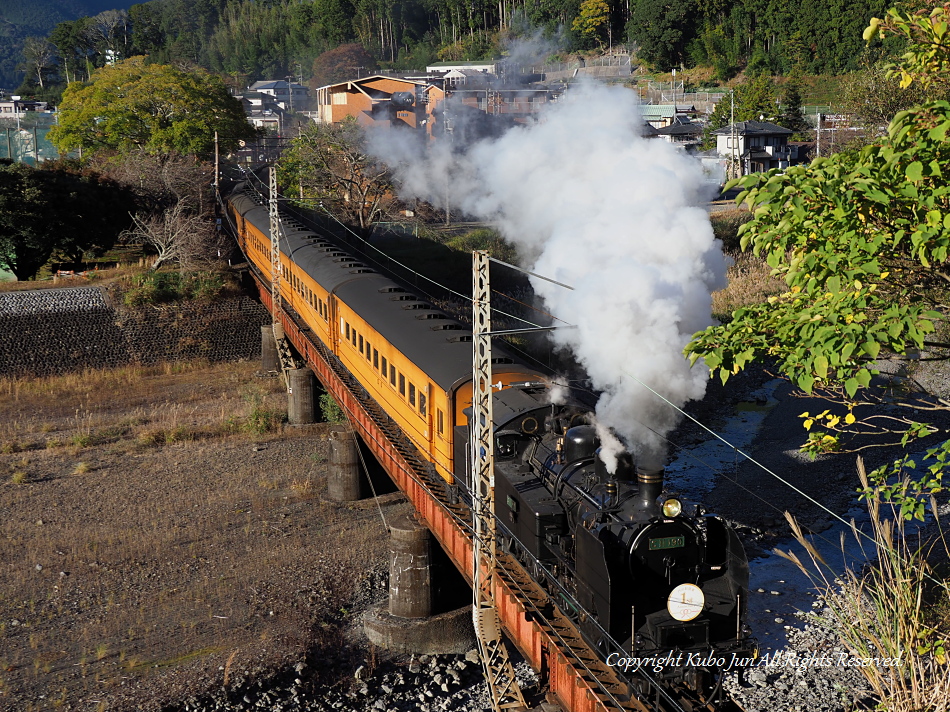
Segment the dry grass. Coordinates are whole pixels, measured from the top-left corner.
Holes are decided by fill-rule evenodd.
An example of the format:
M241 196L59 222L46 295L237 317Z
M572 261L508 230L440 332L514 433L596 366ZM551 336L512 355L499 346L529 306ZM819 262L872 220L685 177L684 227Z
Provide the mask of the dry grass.
M85 275L79 275L58 277L54 276L46 276L40 279L21 281L0 281L0 293L5 292L30 291L40 289L54 289L66 287L91 286L109 283L128 276L146 271L147 267L140 263L121 264L114 268L88 271Z
M9 416L0 423L0 454L70 446L74 452L81 452L95 446L148 447L223 436L234 433L257 435L281 432L285 405L283 394L274 382L255 379L256 364L212 364L198 363L169 363L153 366L130 366L40 378L0 377L0 410Z
M868 552L872 562L863 570L848 569L839 578L827 566L790 515L786 515L796 538L812 559L807 565L792 553L782 554L799 566L813 581L826 602L827 613L817 621L836 635L854 658L866 659L884 658L901 660L900 666L867 665L860 668L879 701L879 708L895 712L947 712L950 708L950 609L950 580L937 577L929 563L934 549L914 543L912 534L905 530L905 521L892 509L884 511L876 494L869 502L874 550ZM866 489L869 483L860 457L857 468L862 484ZM942 560L950 556L947 540L942 539ZM855 528L853 534L863 549L867 545Z
M44 710L56 698L108 700L108 710L159 709L159 704L197 692L195 684L221 683L222 665L233 679L262 662L271 666L303 659L315 624L343 625L340 615L361 578L385 553L383 528L376 509L350 510L321 500L328 447L325 426L258 431L262 411L277 412L287 403L280 381L256 379L256 363L131 367L50 378L0 380L0 441L18 443L17 451L0 455L0 498L0 560L3 572L0 600L0 709L25 709L45 694Z
M761 259L749 253L740 253L734 257L734 263L727 271L728 284L725 288L712 294L713 315L722 322L728 320L733 311L741 307L765 302L769 297L786 291L786 284L781 280L771 276L771 268Z

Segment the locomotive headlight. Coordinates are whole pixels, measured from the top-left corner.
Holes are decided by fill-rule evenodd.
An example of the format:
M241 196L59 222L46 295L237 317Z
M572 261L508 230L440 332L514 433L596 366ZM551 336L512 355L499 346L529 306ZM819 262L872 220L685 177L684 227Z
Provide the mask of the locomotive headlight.
M671 498L664 501L662 507L662 512L664 516L672 518L678 516L682 511L682 506L680 501L673 498Z
M705 603L703 591L697 585L687 583L675 587L668 597L667 607L670 614L674 619L684 622L694 620L702 611Z

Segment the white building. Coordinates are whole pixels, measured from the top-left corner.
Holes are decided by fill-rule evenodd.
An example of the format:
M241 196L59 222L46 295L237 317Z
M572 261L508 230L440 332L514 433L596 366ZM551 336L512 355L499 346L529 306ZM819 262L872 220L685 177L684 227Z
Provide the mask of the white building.
M289 111L306 110L310 108L310 97L308 89L303 85L282 80L274 80L272 81L258 81L248 88L248 95L256 92L274 97L275 102L282 110Z
M760 121L744 121L715 130L717 142L716 152L722 159L731 159L739 163L742 174L766 171L773 168L785 169L790 165L790 152L787 139L795 132L770 122Z

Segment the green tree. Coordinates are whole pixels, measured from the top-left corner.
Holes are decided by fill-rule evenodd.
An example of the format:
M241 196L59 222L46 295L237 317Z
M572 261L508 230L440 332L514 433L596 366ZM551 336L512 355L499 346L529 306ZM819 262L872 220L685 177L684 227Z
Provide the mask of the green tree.
M798 74L794 74L785 85L781 105L781 112L777 120L778 124L793 131L796 135L801 136L810 130L810 126L804 116L802 94L801 95L802 83Z
M627 28L628 37L639 45L639 58L660 68L666 69L683 63L686 58L686 48L697 29L697 14L694 0L683 0L679 2L671 2L667 0L636 0L631 9L631 16Z
M732 97L724 96L717 104L708 121L704 138L704 148L715 147L714 131L729 125L731 117L736 122L765 120L774 120L777 107L775 101L775 87L771 77L764 75L758 75L735 87Z
M371 156L366 147L366 138L362 129L351 117L337 124L312 124L293 140L290 147L281 158L278 167L281 183L289 194L301 196L307 207L320 206L342 222L367 230L383 212L392 192L391 176L388 167Z
M201 70L183 71L171 66L146 64L143 57L135 57L97 70L87 85L75 83L66 88L60 108L60 123L49 132L49 138L62 153L79 148L86 150L143 148L154 153L208 154L213 151L215 130L219 133L222 150L231 150L239 141L255 135L238 100L230 96L221 80Z
M33 168L26 164L0 159L0 263L20 280L30 279L58 252L77 262L89 250L100 252L111 247L120 233L131 225L130 208L134 209L134 197L131 192L94 173L84 173L60 167Z
M932 336L945 317L950 275L950 180L945 169L950 163L950 102L936 101L896 114L882 141L857 151L820 158L807 165L739 178L740 196L752 210L753 218L742 230L742 247L765 257L777 276L783 277L789 290L765 303L734 311L731 322L697 333L685 351L693 361L701 357L722 382L755 361L770 360L805 393L820 395L838 404L838 410L803 416L809 439L803 448L812 453L846 447L845 433L891 433L904 444L935 431L914 414L919 410L945 409L944 403L896 399L904 414L878 414L858 420L852 411L858 406L891 402L893 397L872 380L878 373L874 361L887 353L903 359L925 350L933 360L950 358L950 345ZM869 38L881 29L906 36L913 42L899 64L888 71L906 87L918 81L926 87L950 72L950 49L946 44L948 9L940 6L929 15L890 10L886 21L875 20L864 37ZM950 440L930 452L936 461L921 478L893 485L886 478L909 464L903 461L875 473L871 481L899 503L905 516L922 516L924 506L918 495L938 491L950 451Z
M81 81L84 76L88 77L91 59L94 49L89 39L88 24L89 18L81 18L77 20L61 22L55 27L50 35L50 42L56 47L60 60L63 77L68 84L74 81Z

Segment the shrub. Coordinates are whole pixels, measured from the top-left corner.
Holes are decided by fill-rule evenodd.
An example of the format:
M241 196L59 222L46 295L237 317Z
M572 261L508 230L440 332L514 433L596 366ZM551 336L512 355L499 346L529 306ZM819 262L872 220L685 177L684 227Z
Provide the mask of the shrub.
M516 263L517 255L515 248L504 240L499 233L494 230L486 228L479 228L467 234L449 239L445 244L450 248L464 252L469 253L475 250L481 250L488 251L493 258L512 263Z
M150 272L133 276L123 298L124 305L131 307L138 307L149 304L156 304L189 299L211 301L224 293L229 285L226 276L217 272L193 272L184 274L177 272Z
M748 210L734 209L711 214L710 219L715 237L722 241L724 253L733 254L740 252L740 239L738 233L740 227L751 220L753 214Z
M343 410L329 392L323 392L319 398L319 403L323 421L328 423L337 424L341 424L345 423L347 419Z

